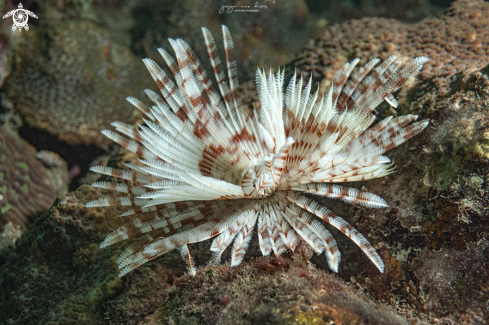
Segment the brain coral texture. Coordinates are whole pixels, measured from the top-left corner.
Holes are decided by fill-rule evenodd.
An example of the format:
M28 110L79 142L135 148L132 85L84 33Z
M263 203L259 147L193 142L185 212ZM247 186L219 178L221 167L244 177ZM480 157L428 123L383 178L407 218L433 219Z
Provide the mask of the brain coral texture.
M33 215L47 211L54 201L56 197L54 189L46 174L44 166L36 157L37 150L9 129L0 127L0 226L10 220L17 225L23 225L27 222L27 217Z
M22 50L19 50L20 64L8 87L8 95L16 102L16 107L31 126L47 131L72 144L95 144L100 146L108 143L100 133L108 121L116 117L126 122L134 122L133 111L128 106L124 99L130 93L134 94L134 89L140 86L142 91L145 80L139 81L138 72L144 72L142 65L129 50L114 43L108 32L88 22L74 21L47 26L43 29L29 32Z
M359 57L364 62L376 57L384 59L392 55L397 55L403 60L409 58L423 55L430 58L419 75L425 79L432 79L442 95L448 91L448 77L465 70L469 73L481 68L489 63L489 3L481 0L460 0L454 2L448 11L447 15L436 18L430 18L412 25L406 24L392 19L374 18L365 18L357 20L352 20L334 26L327 31L322 38L310 42L305 51L298 55L293 65L301 71L311 73L316 80L326 79L330 80L336 70L354 57Z

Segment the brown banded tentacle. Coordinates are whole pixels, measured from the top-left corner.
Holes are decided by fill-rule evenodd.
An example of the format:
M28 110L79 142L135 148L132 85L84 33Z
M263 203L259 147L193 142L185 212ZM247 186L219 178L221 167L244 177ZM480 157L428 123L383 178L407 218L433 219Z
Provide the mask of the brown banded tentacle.
M343 219L341 217L337 216L327 209L311 199L310 199L302 195L299 199L287 198L291 202L322 219L335 227L357 244L382 273L384 272L384 264L380 257L364 236Z

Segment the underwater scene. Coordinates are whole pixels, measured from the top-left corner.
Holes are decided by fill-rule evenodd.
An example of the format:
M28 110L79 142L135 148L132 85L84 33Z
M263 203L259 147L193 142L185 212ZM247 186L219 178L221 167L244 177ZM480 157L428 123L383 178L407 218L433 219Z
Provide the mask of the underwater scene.
M340 325L489 324L489 2L481 0L146 0L0 0L1 21L0 30L0 325L79 325L317 324Z

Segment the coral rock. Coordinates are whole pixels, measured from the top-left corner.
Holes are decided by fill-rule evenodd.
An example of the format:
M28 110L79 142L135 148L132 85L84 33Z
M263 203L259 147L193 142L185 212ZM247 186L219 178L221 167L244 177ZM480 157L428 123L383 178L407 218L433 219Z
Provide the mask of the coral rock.
M36 158L37 150L9 129L0 127L0 226L9 221L17 225L23 226L26 224L28 217L47 211L54 201L56 196L53 186L48 177L44 165Z
M384 59L391 55L397 55L402 59L424 55L430 58L419 76L425 79L431 79L442 95L448 93L449 77L461 71L472 72L483 67L489 63L489 18L489 3L482 1L459 0L454 2L446 15L438 18L430 18L412 25L405 24L395 20L379 18L365 18L358 20L353 20L331 27L322 38L309 43L305 51L299 54L294 62L292 68L297 67L300 71L313 76L316 80L320 81L324 78L330 80L336 70L353 57L361 57L363 63L373 58L378 57Z
M41 31L30 31L19 53L20 57L19 67L8 83L8 95L15 101L17 109L31 126L47 131L72 144L95 144L101 146L108 143L100 133L115 116L128 124L136 121L124 97L130 94L134 95L134 82L143 71L143 66L129 50L114 43L108 33L91 23L76 21L47 26ZM141 80L136 88L142 90L151 84Z
M443 190L450 186L457 178L460 171L482 163L486 165L489 161L489 112L487 108L489 104L489 65L484 68L464 78L462 72L455 80L451 96L437 102L432 107L432 111L442 115L440 122L436 126L431 145L426 148L427 153L433 156L439 163L428 166L425 184ZM412 103L417 107L421 104Z
M99 250L98 246L92 243L93 238L99 236L96 229L102 229L106 221L110 222L111 215L117 216L117 210L111 210L107 212L93 211L86 213L83 207L85 202L101 193L83 186L58 201L56 207L52 207L49 212L36 219L26 230L21 238L17 240L15 249L8 249L3 252L0 267L0 319L8 324L36 325L41 324L76 324L84 325L105 324L103 301L120 293L121 282L117 276L115 265L106 250Z
M156 264L151 268L142 268L136 271L138 275L130 278L127 282L124 292L115 299L110 301L106 305L108 318L115 324L127 324L136 325L146 316L154 312L158 307L162 305L168 300L169 296L167 289L169 289L174 280L172 273L168 268L160 264Z
M281 264L277 266L277 258L261 257L250 263L233 268L229 265L224 265L214 269L206 268L197 273L195 277L184 277L177 280L170 294L170 299L152 315L146 318L140 325L171 324L316 324L408 324L404 319L387 306L374 302L356 290L351 288L336 277L319 270L299 259L279 258Z

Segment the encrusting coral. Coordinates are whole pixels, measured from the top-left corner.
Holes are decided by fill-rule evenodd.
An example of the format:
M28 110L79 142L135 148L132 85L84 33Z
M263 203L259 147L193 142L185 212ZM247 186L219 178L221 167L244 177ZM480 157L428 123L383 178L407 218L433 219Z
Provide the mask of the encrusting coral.
M369 298L331 274L327 274L306 263L298 254L294 259L283 257L263 257L234 268L229 265L224 265L217 268L204 268L194 278L184 277L175 280L172 289L168 290L169 296L165 304L144 320L139 325L176 324L363 324L407 325L408 323L391 308L374 302Z
M0 318L5 324L34 325L42 324L53 325L69 324L100 325L105 324L103 302L120 292L121 282L117 276L117 271L111 251L101 250L92 242L94 238L101 239L103 233L119 222L117 215L121 212L116 208L99 211L92 209L88 212L84 207L85 203L101 194L99 190L86 186L81 187L56 201L56 205L46 213L36 218L16 243L16 248L4 251L2 257L4 262L0 267ZM117 253L121 250L114 248Z
M441 164L428 166L424 182L429 185L445 191L458 177L458 171L464 170L481 163L489 163L489 116L487 112L489 104L489 65L467 77L459 76L453 83L458 90L450 96L431 105L430 110L442 117L434 126L436 127L433 136L434 141L431 145L425 147L425 152L441 162Z
M452 3L447 15L435 18L429 18L414 24L406 24L392 19L374 18L365 18L358 20L350 20L346 22L332 27L319 39L309 43L304 51L298 54L290 68L296 68L307 75L311 74L316 81L331 80L336 70L353 57L360 57L363 63L375 57L385 59L392 55L397 55L402 59L425 55L431 59L425 64L420 74L421 79L431 80L437 88L437 94L443 96L448 93L450 77L459 72L470 73L485 66L489 63L489 19L489 3L482 0L457 0Z
M486 142L484 135L489 115L489 66L467 76L460 71L450 84L450 95L440 99L435 92L429 93L435 100L427 103L422 95L411 103L419 109L432 121L424 136L411 141L411 146L401 147L392 153L392 158L398 161L403 160L398 172L383 179L374 180L368 184L368 190L380 193L388 202L392 202L392 208L375 212L352 206L348 211L360 232L368 232L369 238L381 238L382 243L377 250L386 264L386 272L383 277L364 270L363 261L352 260L345 268L342 277L348 279L352 277L376 299L388 301L398 306L398 310L413 323L424 322L431 324L482 324L487 317L485 302L489 299L488 283L489 273L488 263L489 249L487 242L489 227L487 220L489 208L489 184L488 163L476 148L483 149ZM315 265L319 265L321 261L314 260Z
M0 127L0 227L9 221L18 226L25 226L28 221L28 218L47 211L54 201L56 197L55 189L48 177L43 163L36 158L37 150L20 137L13 131L5 127Z
M108 32L89 22L81 21L70 21L46 26L41 30L32 30L27 34L17 57L17 68L6 84L8 96L14 99L15 107L22 115L30 126L44 130L71 144L95 144L103 147L109 143L99 132L107 126L107 121L116 117L125 123L134 123L136 119L133 110L123 108L128 104L123 100L130 93L134 94L134 81L143 70L139 60L127 49L113 41ZM137 83L143 90L146 81L142 80Z

